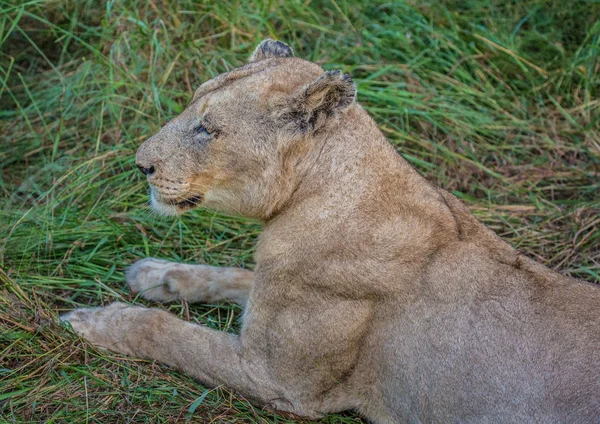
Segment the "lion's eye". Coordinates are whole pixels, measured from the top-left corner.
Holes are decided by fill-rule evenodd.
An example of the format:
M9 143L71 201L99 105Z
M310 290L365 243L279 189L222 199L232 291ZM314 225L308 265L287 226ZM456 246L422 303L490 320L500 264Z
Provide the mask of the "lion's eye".
M199 125L195 127L194 126L193 132L198 135L208 135L212 134L212 131L210 131L205 127L203 125Z

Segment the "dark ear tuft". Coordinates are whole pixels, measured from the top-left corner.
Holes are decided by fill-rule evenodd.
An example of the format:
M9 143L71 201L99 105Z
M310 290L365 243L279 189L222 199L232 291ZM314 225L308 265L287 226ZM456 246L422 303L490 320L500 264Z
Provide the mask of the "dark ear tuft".
M253 62L273 57L292 57L293 53L292 49L286 44L280 41L269 39L265 39L257 46L255 50L250 57L249 61Z
M292 116L299 120L297 125L304 131L314 131L324 125L328 118L338 115L347 109L355 102L356 96L356 86L349 74L343 74L338 70L333 71L328 71L312 83L302 89L300 93L295 96Z

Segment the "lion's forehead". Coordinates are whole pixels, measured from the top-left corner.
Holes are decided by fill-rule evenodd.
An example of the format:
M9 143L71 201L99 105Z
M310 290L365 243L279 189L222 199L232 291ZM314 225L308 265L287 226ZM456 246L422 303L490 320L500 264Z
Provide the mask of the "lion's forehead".
M195 91L192 103L208 95L220 94L226 91L234 91L239 95L239 89L248 90L243 94L250 95L255 94L259 96L263 96L271 91L278 92L291 93L300 86L308 83L324 72L319 65L297 58L274 58L248 64L244 66L219 75L205 82Z

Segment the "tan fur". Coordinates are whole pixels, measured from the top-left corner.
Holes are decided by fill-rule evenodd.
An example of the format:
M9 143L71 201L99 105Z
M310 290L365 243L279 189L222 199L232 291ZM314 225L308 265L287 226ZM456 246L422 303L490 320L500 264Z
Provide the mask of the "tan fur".
M256 250L256 272L144 259L128 270L127 281L133 291L151 300L168 301L178 298L209 302L227 299L246 305L240 335L227 334L180 320L164 311L115 303L105 308L79 309L65 316L75 330L96 345L132 355L155 359L179 368L208 385L224 385L267 407L312 417L352 408L374 423L435 422L443 423L552 422L599 422L600 411L600 289L563 276L518 253L479 222L455 196L427 182L398 155L356 100L352 79L338 72L324 72L318 65L293 57L283 44L268 39L258 47L249 64L202 84L188 108L140 147L136 161L148 173L154 209L167 214L182 213L198 204L229 213L258 218L266 223Z
M210 303L229 300L239 304L245 305L254 280L254 273L243 269L181 264L153 258L147 258L137 262L127 270L127 280L132 294L139 294L146 299L161 302L167 302L179 299L183 299L194 302L204 301Z

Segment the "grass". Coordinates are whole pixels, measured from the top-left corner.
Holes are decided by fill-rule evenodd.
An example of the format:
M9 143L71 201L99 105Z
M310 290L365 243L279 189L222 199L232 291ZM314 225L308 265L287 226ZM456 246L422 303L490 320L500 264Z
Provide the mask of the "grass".
M57 323L57 314L76 307L129 299L123 280L123 269L138 258L156 256L173 260L252 268L253 241L260 232L259 223L199 210L177 219L156 217L147 211L146 185L133 165L137 146L183 108L200 82L243 63L259 40L270 36L290 42L298 55L353 74L359 88L359 99L402 155L432 181L456 193L478 217L521 251L564 273L593 282L600 279L600 3L593 1L528 0L511 2L497 0L370 2L319 1L211 2L134 0L128 1L0 1L0 320L0 422L239 422L284 423L293 421L255 407L223 388L210 390L161 364L129 358L93 349ZM240 309L232 305L190 305L189 320L227 331L236 331ZM362 420L350 413L325 417L323 423L358 423ZM172 304L167 309L187 319L185 304Z

